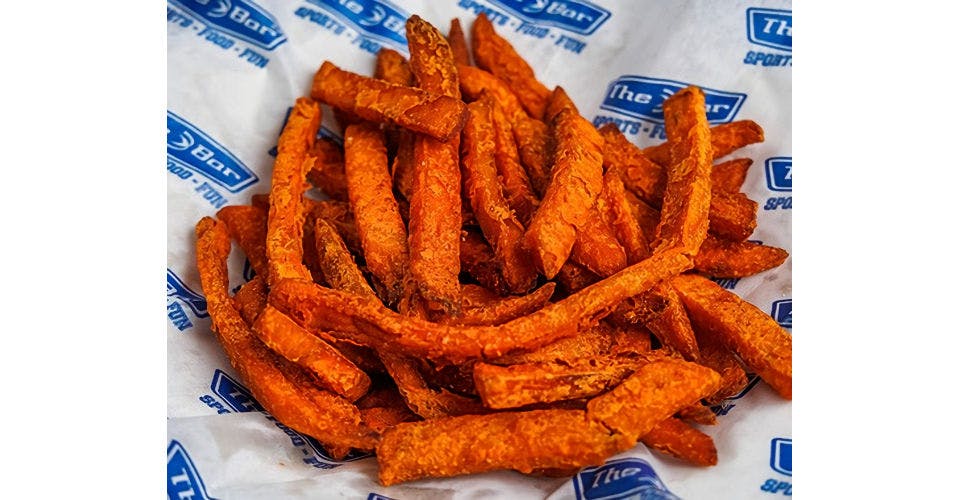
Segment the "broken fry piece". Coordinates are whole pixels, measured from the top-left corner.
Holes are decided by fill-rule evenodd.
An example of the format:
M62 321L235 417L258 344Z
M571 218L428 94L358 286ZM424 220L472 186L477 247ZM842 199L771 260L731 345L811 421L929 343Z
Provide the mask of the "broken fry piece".
M723 191L716 191L711 198L709 213L710 223L710 231L723 238L734 241L744 241L753 233L757 224L757 203L751 200L744 193L731 193Z
M389 374L394 381L408 408L419 416L430 419L450 416L487 413L486 409L477 400L456 394L441 388L439 391L431 389L427 384L419 370L417 360L382 349L378 352Z
M739 192L746 178L747 172L754 161L748 158L739 158L720 163L715 164L712 170L711 177L712 185L714 190L720 190L734 193Z
M414 81L413 74L406 59L399 52L386 48L381 48L377 54L374 74L374 78L382 80L392 84L406 86L414 86Z
M748 241L727 241L708 235L695 259L695 269L715 278L736 278L750 276L776 267L783 263L789 255L785 250Z
M717 452L716 447L711 437L705 434L676 418L669 418L660 422L649 432L640 439L644 444L654 449L695 465L704 466L717 465Z
M531 67L516 51L508 41L497 34L492 24L484 13L479 13L472 26L471 38L474 58L479 67L488 71L502 79L512 88L531 117L540 120L543 116L547 100L550 95L549 89L537 80Z

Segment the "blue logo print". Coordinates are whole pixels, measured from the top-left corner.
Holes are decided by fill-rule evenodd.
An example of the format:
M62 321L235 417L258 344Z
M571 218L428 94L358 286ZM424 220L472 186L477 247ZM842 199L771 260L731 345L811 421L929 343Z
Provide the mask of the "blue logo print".
M215 500L208 496L201 478L187 452L178 441L172 440L168 447L168 483L167 487L169 500L197 499Z
M247 388L222 371L218 369L215 372L211 385L211 390L216 394L229 406L236 412L264 411L263 407L255 400Z
M784 299L784 300L773 301L771 315L777 322L777 323L786 328L792 328L792 299Z
M609 84L600 108L656 123L663 124L663 102L675 93L690 85L682 82L629 75L624 75ZM708 121L712 124L726 123L733 120L746 98L746 94L721 91L700 87L705 95L706 108Z
M374 493L370 493L367 498L367 500L395 500L395 499Z
M407 52L407 44L405 36L405 23L409 15L404 11L387 0L306 0L309 2L343 19L349 23L356 29L383 43L400 48L402 52Z
M266 50L273 50L287 40L280 26L272 15L254 3L248 0L169 0L174 4L223 31Z
M783 10L756 8L748 8L746 12L748 39L752 43L789 52L792 52L792 12L788 10Z
M770 466L775 471L788 476L792 476L792 438L774 438L771 442L771 449Z
M168 110L167 117L167 138L168 170L173 165L192 170L206 177L231 192L236 193L257 182L259 178L238 159L224 147L182 118Z
M765 168L767 187L773 191L792 191L792 157L774 157L766 160L765 164Z
M590 35L610 17L610 12L591 3L583 0L490 0L494 3L508 10L527 22L542 25L552 26L585 35Z
M205 300L203 296L195 292L185 285L175 273L169 269L167 271L167 297L179 300L188 306L195 315L200 318L205 318L209 316Z
M667 489L651 466L644 460L633 458L628 458L610 461L600 467L589 467L582 470L573 480L577 500L615 500L619 499L644 500L681 500Z

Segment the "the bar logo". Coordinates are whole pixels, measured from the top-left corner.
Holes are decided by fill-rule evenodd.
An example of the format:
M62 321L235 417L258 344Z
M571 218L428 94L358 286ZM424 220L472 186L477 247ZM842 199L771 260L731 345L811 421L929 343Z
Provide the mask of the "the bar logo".
M747 20L747 30L748 40L755 44L790 52L792 51L792 11L788 10L767 9L761 8L748 8L746 12Z
M589 467L582 470L573 480L577 500L616 500L620 499L643 500L681 500L667 489L650 464L643 460L635 458L627 458L610 461L599 467Z
M767 159L765 163L765 170L767 186L771 191L789 192L792 191L792 157L773 157Z
M590 35L604 23L611 15L609 11L584 0L489 0L493 3L509 11L529 23L554 27L585 35Z
M660 124L664 123L663 110L663 102L678 91L689 86L688 83L670 80L631 75L623 75L609 84L600 107L606 110ZM700 86L704 94L708 121L712 124L727 123L733 120L746 98L746 94L716 90Z
M247 167L223 146L184 119L172 112L167 111L167 151L168 169L173 165L191 170L204 176L234 194L255 183L259 180L255 173Z

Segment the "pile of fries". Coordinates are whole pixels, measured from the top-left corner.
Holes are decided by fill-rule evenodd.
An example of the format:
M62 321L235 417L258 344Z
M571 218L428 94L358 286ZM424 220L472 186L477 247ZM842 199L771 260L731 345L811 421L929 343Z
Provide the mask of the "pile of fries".
M410 61L385 48L379 53L373 79L323 63L314 77L310 98L298 98L280 137L269 195L255 195L248 206L229 206L197 223L197 263L213 327L234 368L264 408L285 425L320 440L336 458L355 450L376 452L381 484L506 469L535 474L568 475L641 443L699 466L718 462L712 438L693 426L716 423L709 406L744 389L748 372L756 373L782 397L791 398L791 337L770 316L704 277L744 277L775 267L787 259L786 251L745 241L755 228L757 204L739 192L751 160L714 161L763 138L763 130L750 120L709 127L702 90L689 86L664 102L666 143L640 150L611 125L597 129L583 117L561 87L550 90L482 14L472 24L470 46L455 19L447 36L416 15L406 22ZM226 263L234 240L257 274L231 297ZM317 137L322 103L330 106L344 129L344 147ZM330 198L319 202L304 195L313 186Z

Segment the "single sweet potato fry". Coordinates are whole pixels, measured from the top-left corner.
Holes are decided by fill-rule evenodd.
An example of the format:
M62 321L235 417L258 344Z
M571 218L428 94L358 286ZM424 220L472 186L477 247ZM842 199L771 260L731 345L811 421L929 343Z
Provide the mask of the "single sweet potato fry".
M547 102L543 119L545 122L550 123L563 109L571 109L575 112L579 113L575 104L566 92L561 86L556 86L551 93Z
M495 141L493 125L489 106L482 99L469 104L470 116L462 133L461 160L465 191L476 218L500 265L501 273L511 293L520 294L527 292L535 285L537 274L531 263L529 255L522 247L523 227L511 210L503 194L495 162Z
M472 26L471 38L474 58L478 66L490 72L505 81L513 90L531 117L538 119L543 118L546 103L550 95L549 89L537 80L531 67L516 51L508 41L497 34L492 24L483 13L479 13Z
M483 93L479 99L490 107L491 117L495 135L495 149L494 154L497 170L508 205L515 213L517 218L525 228L529 223L540 202L539 198L534 193L530 179L521 163L518 150L511 125L493 94Z
M313 148L308 152L308 156L315 158L314 166L307 174L307 179L313 186L318 188L332 199L340 201L347 201L347 187L344 169L343 153L338 145L328 138L322 138L317 140Z
M606 171L615 171L621 178L625 187L641 198L646 203L656 208L660 208L666 183L666 178L663 168L645 156L641 150L627 139L615 124L609 123L600 127L599 132L604 140L603 159Z
M354 213L367 267L383 287L386 300L390 305L399 299L402 278L405 274L408 255L406 229L400 216L392 189L392 184L387 167L387 160L383 134L375 124L365 124L348 126L345 135L346 169L351 209Z
M392 140L396 147L395 154L391 166L391 173L394 183L394 188L408 201L412 188L414 134L408 130L400 129L386 130L388 143ZM396 85L411 86L415 85L415 79L407 61L401 54L390 49L382 48L377 55L374 77Z
M612 390L591 400L586 407L589 418L601 422L607 427L626 436L634 442L649 432L658 424L682 408L695 403L705 396L714 392L720 384L720 376L712 370L697 364L673 359L665 358L644 365L622 383Z
M553 278L570 254L578 232L585 224L602 188L602 139L590 123L571 110L565 110L558 114L554 122L556 141L555 161L550 181L539 208L531 221L524 237L527 248L531 251L534 262L539 270L549 279Z
M460 249L460 255L461 269L485 288L493 291L500 295L508 295L506 283L497 264L493 251L482 235L478 230L466 228L461 232Z
M401 53L387 48L381 48L377 54L374 73L374 78L382 80L392 84L406 86L413 86L415 82L412 72L407 61Z
M487 413L487 411L478 400L453 393L445 389L435 390L430 388L419 371L417 360L392 352L387 349L379 349L379 355L388 373L394 381L408 408L419 416L430 419L448 416Z
M576 292L603 279L585 267L568 259L561 267L555 278L561 285L563 289L568 295Z
M410 87L396 85L342 70L328 61L324 61L314 78L310 96L334 107L352 112L366 120L381 123L390 123L445 142L458 134L467 117L466 105L458 99Z
M710 143L710 133L705 110L705 96L698 87L687 87L668 98L663 105L666 132L671 145L671 162L666 169L667 179L661 211L661 219L651 246L655 252L667 248L683 248L691 255L696 255L707 233L709 225L711 191L710 174L712 165Z
M549 282L525 295L519 296L502 297L487 289L476 285L464 285L462 292L462 315L454 318L442 318L440 322L467 325L498 325L531 313L543 307L551 297L556 286L555 283Z
M678 291L695 327L700 334L715 338L725 347L736 353L744 362L750 370L756 373L784 398L791 399L792 393L792 336L780 326L772 317L711 281L700 276L690 274L676 277L671 282Z
M392 427L400 423L418 420L418 416L405 407L401 408L383 407L373 407L365 409L361 409L360 412L364 423L379 434L383 433L387 429Z
M396 352L437 361L455 363L472 359L487 359L499 357L511 352L531 351L558 339L571 336L594 325L624 299L640 294L661 281L689 269L693 263L678 251L670 250L651 257L558 302L549 304L533 313L497 326L463 326L441 325L399 315L375 302L300 280L288 280L271 289L269 302L310 331L322 330L336 332L344 337L372 347L389 342Z
M764 141L764 133L762 127L751 120L741 120L710 127L710 140L712 151L712 159L719 159L742 147ZM665 143L643 149L643 153L650 159L661 166L667 166L671 160L669 141Z
M315 224L314 234L318 257L318 263L326 282L333 288L341 290L358 295L373 298L377 297L360 270L339 234L328 221L318 218Z
M223 224L205 216L196 226L197 241L196 246L197 264L205 297L215 332L232 365L260 404L281 422L295 430L316 438L324 443L369 450L375 446L375 438L371 430L361 423L359 410L343 398L319 389L305 391L303 385L285 375L278 367L278 357L259 341L241 317L227 292L229 284L226 263L230 250L230 240Z
M445 477L503 469L511 469L526 473L539 469L574 468L600 464L608 457L634 444L620 435L611 433L602 424L588 419L582 410L535 410L523 412L505 412L486 415L474 415L436 419L422 422L402 423L384 432L377 449L380 482L385 486L427 477Z
M703 399L708 405L715 405L727 398L736 395L745 388L748 383L748 377L741 364L729 350L720 345L719 341L711 336L698 333L697 337L701 355L700 363L712 369L721 375L721 384L719 389L713 394Z
M570 253L570 259L602 277L609 276L627 266L627 258L625 250L618 240L612 227L602 217L597 203L590 210L588 216L584 224L578 229L575 242Z
M352 401L356 400L369 390L371 382L369 377L334 348L316 336L306 331L289 318L268 304L257 318L253 326L254 332L270 349L291 361L309 370L321 386Z
M243 319L248 325L252 325L260 313L267 306L267 296L268 292L263 275L257 275L250 281L241 286L233 298L237 309Z
M321 117L320 104L302 97L296 101L278 141L278 152L272 173L266 242L266 251L269 267L268 284L272 285L283 278L311 279L311 275L303 263L303 227L304 217L302 197L306 183L306 173L313 165L308 159L308 152L314 144Z
M356 255L363 255L362 246L354 215L350 208L349 202L342 202L334 200L317 201L309 199L304 199L305 207L307 211L306 226L314 224L316 219L320 218L325 220L333 225L352 253Z
M266 242L268 211L254 206L237 205L225 206L217 212L217 218L224 223L231 237L240 246L256 274L266 279L269 273L269 268L266 251Z
M709 234L694 261L696 270L715 278L736 278L750 276L777 267L785 261L789 254L783 249L746 241L739 242L723 240Z
M711 174L712 185L714 190L720 190L735 193L740 191L745 180L749 168L752 164L754 160L747 158L739 158L720 163L714 164Z
M602 218L607 225L612 228L617 239L622 246L625 252L627 264L633 264L642 260L650 255L648 240L640 224L637 209L633 207L628 199L622 180L616 172L609 171L604 174L602 191L598 199L598 209Z
M676 291L668 282L657 285L650 293L661 294L666 300L666 307L663 312L644 324L660 341L664 345L668 346L676 351L685 359L689 361L699 361L700 355L695 335L686 312Z
M679 419L703 425L715 425L717 422L716 416L710 408L700 403L695 403L679 410L675 415ZM723 382L721 377L721 386Z
M716 447L711 437L705 434L676 418L669 418L660 422L649 432L641 438L641 442L649 447L695 465L704 466L717 465L717 452Z
M723 191L716 191L711 198L709 213L710 223L710 231L723 238L734 241L744 241L753 233L757 224L757 203L751 200L744 193L731 193Z
M450 28L448 32L447 39L451 49L455 63L459 65L470 65L470 51L458 17L451 20Z

